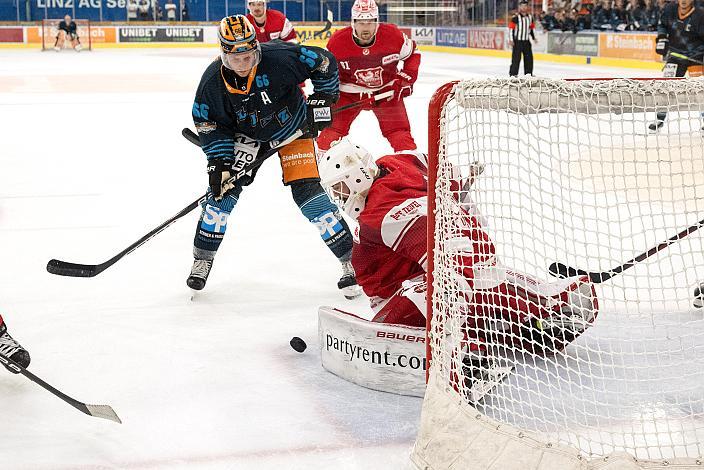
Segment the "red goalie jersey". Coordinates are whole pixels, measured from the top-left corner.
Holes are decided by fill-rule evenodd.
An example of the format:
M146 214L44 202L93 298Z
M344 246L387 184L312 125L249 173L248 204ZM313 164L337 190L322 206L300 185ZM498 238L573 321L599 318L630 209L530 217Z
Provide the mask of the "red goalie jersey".
M266 19L263 25L258 24L251 13L246 15L247 19L255 26L257 40L260 42L267 42L276 39L280 39L284 41L296 41L296 33L292 25L283 13L276 10L266 9Z
M423 276L426 272L427 252L427 161L425 155L419 152L408 152L384 156L376 162L381 172L369 191L364 209L358 217L359 226L352 257L358 282L372 301L373 308L397 292L405 281ZM468 214L460 230L467 239L472 241L469 252L475 254L471 260L467 260L464 275L470 282L473 277L471 266L478 263L485 265L494 263L495 247L475 218Z
M339 66L340 82L340 91L348 93L374 92L388 85L397 78L398 67L399 61L403 61L403 72L411 78L411 83L416 81L420 60L420 55L416 50L415 42L409 38L394 25L386 23L380 23L373 43L369 46L360 46L354 40L352 33L352 27L346 27L335 32L331 37L326 48L336 57Z
M505 329L496 334L500 341L508 343L521 343L525 348L540 353L559 350L580 335L596 318L598 307L595 290L586 275L547 282L535 279L502 266L497 260L495 246L481 223L476 209L465 193L481 170L470 177L450 181L450 188L457 197L457 216L452 218L451 239L446 240L446 256L452 260L457 290L464 297L455 299L459 309L465 310L467 336L476 340L475 348L481 348L484 332L488 330L487 321L500 322ZM358 217L359 226L352 254L352 260L358 282L370 298L372 308L376 314L373 321L419 326L425 325L425 313L427 254L427 160L420 152L405 152L382 157L376 162L379 171L368 192L364 207Z

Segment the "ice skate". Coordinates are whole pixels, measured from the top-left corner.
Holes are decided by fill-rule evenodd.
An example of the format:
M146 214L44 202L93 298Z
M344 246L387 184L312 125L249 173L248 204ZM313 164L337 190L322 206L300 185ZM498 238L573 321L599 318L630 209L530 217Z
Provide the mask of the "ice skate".
M350 260L342 262L343 275L338 282L338 287L342 292L346 299L351 300L360 296L362 292L361 287L357 284L354 269Z
M188 287L195 291L199 291L204 288L213 264L213 260L195 259L189 276L187 282Z
M7 331L7 327L0 317L0 353L22 367L27 368L30 363L30 356L27 350L22 347ZM13 370L6 366L5 366L11 373L18 373L17 371Z

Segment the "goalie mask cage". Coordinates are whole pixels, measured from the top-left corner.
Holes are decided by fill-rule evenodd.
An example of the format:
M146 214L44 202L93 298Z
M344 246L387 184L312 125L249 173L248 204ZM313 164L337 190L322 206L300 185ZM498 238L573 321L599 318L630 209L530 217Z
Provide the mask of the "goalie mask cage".
M43 19L42 22L41 32L42 42L42 51L49 50L53 50L58 32L58 27L63 18L58 19ZM91 25L90 20L84 19L72 19L76 24L78 37L84 51L85 50L92 50L92 44ZM67 37L64 43L64 48L71 48L71 40Z
M470 187L471 204L495 246L500 265L548 281L548 266L556 261L590 271L610 270L704 218L704 142L700 112L704 110L704 80L621 79L605 80L492 79L447 83L434 94L429 111L429 157L428 356L431 363L419 432L412 454L413 462L422 469L569 469L704 468L704 309L692 308L692 290L704 277L704 229L697 231L607 281L595 285L599 315L579 338L554 355L534 354L519 346L496 345L490 331L483 331L491 354L514 369L478 401L469 400L461 362L468 307L474 301L455 282L459 267L452 239L458 216L451 181L483 164L483 172ZM664 125L657 134L648 134L648 124L654 121L656 111L669 111ZM474 266L475 278L484 269Z

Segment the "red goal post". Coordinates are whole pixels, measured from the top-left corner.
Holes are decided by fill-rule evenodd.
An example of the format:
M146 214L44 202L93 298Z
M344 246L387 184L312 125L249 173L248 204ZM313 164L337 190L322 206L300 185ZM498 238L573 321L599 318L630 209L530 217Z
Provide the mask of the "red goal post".
M41 27L42 47L42 51L53 50L58 32L58 27L63 18L58 19L43 19ZM90 20L84 19L73 19L77 27L77 31L83 50L92 50L92 43L91 24ZM64 48L71 48L70 41L67 37Z
M635 469L674 465L678 468L704 468L704 311L692 308L692 289L704 280L704 233L693 234L610 280L596 285L598 316L572 344L549 355L526 352L519 341L494 343L491 330L473 333L486 335L490 354L514 370L478 401L471 401L464 384L461 344L476 297L456 287L457 257L452 257L454 221L467 215L456 211L457 194L449 180L470 175L477 162L484 169L469 190L471 205L494 244L499 265L550 283L549 265L555 261L588 270L609 270L704 218L704 80L623 79L557 80L545 79L487 79L450 82L438 88L429 106L428 275L428 382L419 432L411 459L420 468L582 469L599 468ZM657 134L648 129L659 111L668 114ZM475 267L475 278L485 268Z

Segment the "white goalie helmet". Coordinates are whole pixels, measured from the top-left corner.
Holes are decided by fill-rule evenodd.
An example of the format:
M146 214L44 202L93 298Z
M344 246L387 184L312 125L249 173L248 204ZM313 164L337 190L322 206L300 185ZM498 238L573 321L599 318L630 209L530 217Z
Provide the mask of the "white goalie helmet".
M363 148L350 142L347 138L342 138L332 145L330 149L324 153L319 163L319 171L321 179L321 183L332 199L351 217L356 220L364 208L367 194L378 172L378 168L369 152Z

